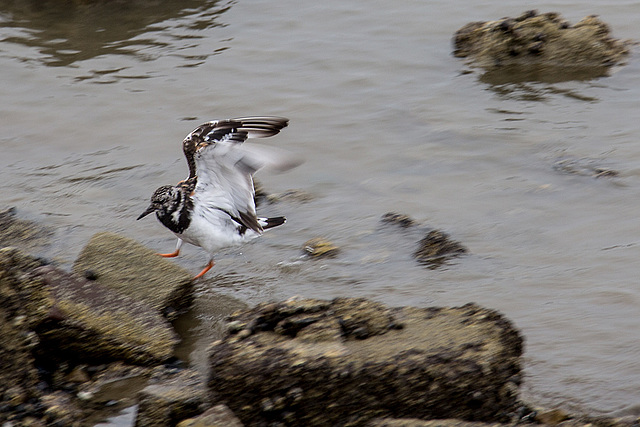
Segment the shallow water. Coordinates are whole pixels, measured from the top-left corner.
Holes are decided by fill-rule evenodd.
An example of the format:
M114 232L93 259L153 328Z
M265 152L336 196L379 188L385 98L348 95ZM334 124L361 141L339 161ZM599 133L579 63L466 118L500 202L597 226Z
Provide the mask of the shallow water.
M290 117L290 126L269 142L304 157L307 163L283 175L259 174L258 179L272 193L298 188L314 196L309 202L287 200L259 207L263 215L287 215L288 223L248 245L222 252L203 287L253 303L299 295L311 297L363 296L394 305L459 305L472 301L504 312L524 333L527 340L525 397L534 403L597 413L640 414L640 285L639 280L640 138L640 63L636 55L606 78L509 83L471 71L450 53L452 33L467 22L517 15L532 6L525 2L417 1L373 2L221 1L37 2L0 0L1 127L0 195L3 206L16 206L21 216L41 221L55 230L55 239L39 253L69 266L94 232L107 230L124 233L160 251L172 251L175 238L152 218L135 222L155 187L176 182L187 176L179 142L199 123L210 119L265 114ZM599 14L619 38L637 38L637 1L591 2L550 1L535 5L541 11L558 11L573 23L590 14ZM410 255L428 228L442 229L468 247L471 253L433 271L417 264ZM301 259L303 242L315 236L327 237L343 249L338 258L313 261ZM403 212L422 222L419 230L405 231L380 225L380 216L389 211ZM207 258L197 248L187 248L176 262L197 273ZM593 177L594 167L619 171L618 177Z

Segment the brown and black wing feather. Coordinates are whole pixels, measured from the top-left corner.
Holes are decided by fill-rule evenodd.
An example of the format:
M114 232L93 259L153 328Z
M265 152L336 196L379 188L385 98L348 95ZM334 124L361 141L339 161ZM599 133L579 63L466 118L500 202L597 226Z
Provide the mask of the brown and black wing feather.
M249 138L261 138L273 136L279 133L282 129L288 125L288 118L264 116L262 117L250 117L230 119L206 122L202 124L192 131L183 141L183 149L189 168L189 179L197 176L195 160L195 153L204 147L213 143L224 141L228 141L238 143L242 143Z

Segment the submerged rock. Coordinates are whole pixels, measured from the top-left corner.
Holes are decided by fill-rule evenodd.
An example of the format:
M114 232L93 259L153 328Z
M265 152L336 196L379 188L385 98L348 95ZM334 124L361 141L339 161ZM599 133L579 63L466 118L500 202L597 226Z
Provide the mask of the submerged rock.
M335 246L332 242L324 238L319 237L311 239L304 243L303 248L304 252L310 256L316 258L332 258L337 256L339 252L339 247Z
M382 216L381 221L384 223L397 225L403 228L413 227L416 223L414 219L407 215L394 212L388 212Z
M440 266L448 260L454 257L468 252L468 249L459 242L453 240L444 232L437 230L432 230L420 241L418 249L414 252L414 256L419 263L434 268Z
M520 67L528 72L553 74L562 70L575 71L581 69L590 69L595 76L606 74L607 68L620 63L628 56L631 42L614 39L608 26L595 15L587 16L573 26L555 12L540 14L535 11L529 11L516 18L503 18L497 21L473 22L465 25L454 34L454 55L461 58L468 58L471 64L490 70Z
M193 286L191 274L175 264L159 256L155 252L133 240L113 233L102 232L95 234L80 254L74 265L73 269L77 274L85 276L90 275L97 283L116 290L135 299L144 301L171 320L191 305L193 298Z
M270 203L275 203L285 201L304 203L309 202L315 199L314 195L303 190L297 189L292 189L279 193L266 195L266 200Z
M522 338L512 324L498 313L472 304L456 308L391 308L363 299L341 298L330 301L303 299L262 305L230 317L230 335L211 346L209 387L212 401L227 404L246 425L362 425L377 417L436 418L458 418L468 420L505 421L516 405L521 373Z
M620 175L618 171L603 165L601 159L585 158L580 158L569 156L565 156L554 163L553 168L557 171L566 174L598 178L614 178Z

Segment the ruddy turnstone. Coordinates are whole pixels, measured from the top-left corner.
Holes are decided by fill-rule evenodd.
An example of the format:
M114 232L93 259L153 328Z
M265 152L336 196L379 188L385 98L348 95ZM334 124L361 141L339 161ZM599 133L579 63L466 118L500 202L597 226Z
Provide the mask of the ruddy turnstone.
M200 278L214 266L214 253L222 248L239 244L260 236L264 230L281 225L285 222L285 217L257 218L254 197L253 174L263 166L273 165L285 170L298 164L292 160L283 161L281 156L274 156L272 152L241 144L249 138L271 137L288 125L288 119L277 117L246 117L208 122L197 127L182 142L189 170L188 178L174 186L167 185L160 187L153 193L149 207L139 216L138 220L153 212L161 223L179 237L174 253L159 254L164 257L174 257L179 255L183 241L199 246L211 256L208 264L194 279Z

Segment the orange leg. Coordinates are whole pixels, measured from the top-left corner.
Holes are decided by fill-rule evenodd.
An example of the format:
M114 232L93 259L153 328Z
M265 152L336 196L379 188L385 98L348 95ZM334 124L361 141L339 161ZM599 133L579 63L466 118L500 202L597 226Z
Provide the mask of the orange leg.
M213 267L215 263L214 263L213 259L211 259L205 268L197 275L192 279L195 280L202 277L203 276Z
M176 257L179 255L180 251L183 241L180 239L178 239L175 251L173 253L161 254L157 254L163 257L168 258Z
M177 249L172 253L163 254L161 253L157 255L160 255L162 257L169 258L176 257L179 255L180 251L181 250Z

